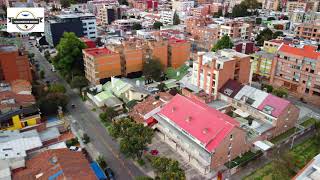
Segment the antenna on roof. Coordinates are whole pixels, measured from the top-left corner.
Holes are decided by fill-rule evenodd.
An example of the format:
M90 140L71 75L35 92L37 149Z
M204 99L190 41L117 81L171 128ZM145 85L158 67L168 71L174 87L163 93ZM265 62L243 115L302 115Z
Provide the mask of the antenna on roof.
M191 122L192 117L191 116L187 116L186 119L187 122Z

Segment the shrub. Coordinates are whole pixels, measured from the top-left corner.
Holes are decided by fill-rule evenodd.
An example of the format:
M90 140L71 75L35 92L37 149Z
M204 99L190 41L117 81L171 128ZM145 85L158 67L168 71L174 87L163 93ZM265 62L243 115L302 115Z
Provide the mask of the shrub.
M66 141L66 145L69 149L70 146L74 146L79 144L79 142L77 138L73 138Z
M90 138L86 133L84 134L83 135L82 139L84 144L86 144L90 142Z
M145 165L145 161L144 160L140 158L140 159L137 160L138 164L141 166Z
M273 89L272 94L279 97L283 98L288 96L288 94L287 90L286 90L282 88L277 88L279 89Z
M105 169L107 166L107 164L104 158L105 157L101 155L100 154L96 160L99 165L102 169Z

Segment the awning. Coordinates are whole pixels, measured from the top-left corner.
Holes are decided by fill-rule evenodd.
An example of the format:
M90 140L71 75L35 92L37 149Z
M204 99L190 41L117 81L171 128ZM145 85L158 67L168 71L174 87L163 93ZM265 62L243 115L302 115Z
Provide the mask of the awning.
M239 115L244 118L248 117L250 114L239 109L237 109L233 112Z
M254 145L263 151L266 151L273 147L273 144L271 142L267 141L257 141L253 143L255 144Z

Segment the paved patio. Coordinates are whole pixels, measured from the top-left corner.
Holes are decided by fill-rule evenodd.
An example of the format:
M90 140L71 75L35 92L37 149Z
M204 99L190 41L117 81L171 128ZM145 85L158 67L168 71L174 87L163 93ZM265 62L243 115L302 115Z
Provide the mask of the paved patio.
M216 179L214 176L214 174L210 174L204 175L199 172L196 168L192 166L178 153L167 144L163 141L162 141L160 137L156 134L152 141L152 144L148 147L151 149L155 149L159 151L159 154L160 156L164 156L179 161L181 167L185 172L187 180L212 180Z

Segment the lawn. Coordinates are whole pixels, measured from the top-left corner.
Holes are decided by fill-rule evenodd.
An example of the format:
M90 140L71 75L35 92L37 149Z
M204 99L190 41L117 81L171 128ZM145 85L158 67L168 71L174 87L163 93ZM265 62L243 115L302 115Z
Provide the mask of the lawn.
M245 180L290 180L290 177L289 172L280 171L282 172L277 171L277 173L275 173L275 166L274 162L270 162L261 168L255 171L248 176L242 179Z
M316 136L313 137L297 145L291 150L287 152L292 159L291 159L294 164L294 166L300 169L301 169L314 157L318 154L320 153L320 143ZM287 172L284 170L277 171L277 166L273 163L275 162L271 162L253 172L248 176L243 179L246 180L267 180L290 179L290 177L294 175L291 171L287 168ZM276 166L276 168L272 167Z
M315 137L310 139L309 139L300 144L297 145L288 153L293 157L293 161L296 167L297 167L300 169L304 167L313 157L320 153L320 148L319 141L320 140Z
M317 119L311 118L307 120L302 123L303 124L300 124L306 128L314 124L315 124L316 120Z
M282 140L287 138L293 134L295 133L295 129L297 128L294 127L292 128L287 131L283 133L278 136L277 136L270 140L270 142L274 143L272 144L276 144L278 143Z
M184 65L182 66L177 69L175 69L171 67L168 68L165 73L167 78L172 79L181 80L188 72L189 67L186 65ZM177 73L179 71L180 73L177 77Z

